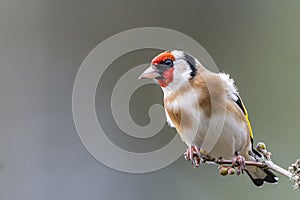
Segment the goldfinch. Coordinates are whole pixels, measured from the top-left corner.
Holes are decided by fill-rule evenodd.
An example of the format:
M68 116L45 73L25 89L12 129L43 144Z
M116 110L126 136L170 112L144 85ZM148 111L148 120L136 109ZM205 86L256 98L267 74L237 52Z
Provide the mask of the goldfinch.
M191 156L193 151L198 152L201 147L206 144L212 144L208 152L209 156L216 158L230 159L239 164L242 172L245 171L257 187L262 186L264 182L273 183L277 183L278 178L269 169L263 169L253 166L244 166L244 160L256 161L256 158L261 156L253 147L253 135L247 111L239 95L233 80L226 73L215 73L208 70L195 58L191 55L185 52L176 50L166 51L158 55L151 61L151 65L140 75L139 79L149 78L153 79L159 84L163 91L164 95L164 107L167 120L171 127L175 127L181 138L188 145L187 156L192 160Z

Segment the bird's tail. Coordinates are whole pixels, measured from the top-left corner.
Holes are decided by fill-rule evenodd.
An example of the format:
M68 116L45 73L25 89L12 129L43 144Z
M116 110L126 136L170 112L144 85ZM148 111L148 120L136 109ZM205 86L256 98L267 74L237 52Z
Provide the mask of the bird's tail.
M263 184L265 182L273 184L276 184L278 181L278 177L274 174L268 169L264 169L254 166L246 166L245 172L246 170L246 172L249 176L252 181L257 187L261 187Z

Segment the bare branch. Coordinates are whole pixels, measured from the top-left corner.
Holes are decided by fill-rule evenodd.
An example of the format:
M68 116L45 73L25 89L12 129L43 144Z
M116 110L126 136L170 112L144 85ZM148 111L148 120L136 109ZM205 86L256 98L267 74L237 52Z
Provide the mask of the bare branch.
M297 159L296 162L289 167L288 170L285 169L272 162L271 157L271 153L267 151L265 143L259 142L256 147L257 151L261 154L261 157L260 157L253 155L256 159L258 161L245 161L244 165L249 166L255 166L261 168L269 169L277 172L287 177L293 182L293 186L296 190L300 188L300 159ZM200 149L201 154L201 158L199 158L197 152L195 152L192 162L195 167L198 167L200 163L210 163L219 165L219 173L222 175L227 175L227 174L231 175L235 174L236 170L233 168L237 167L233 164L233 160L226 160L221 158L217 159L213 158L207 154L206 154L204 149ZM188 161L189 159L186 158L186 154L185 157Z

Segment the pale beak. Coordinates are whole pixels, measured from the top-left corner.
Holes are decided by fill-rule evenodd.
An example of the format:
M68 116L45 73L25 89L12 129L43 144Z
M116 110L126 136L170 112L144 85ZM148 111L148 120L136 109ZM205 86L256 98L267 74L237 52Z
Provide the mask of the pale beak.
M162 76L158 73L158 69L154 66L152 65L146 69L140 76L138 79L143 79L150 78L150 79L159 77Z

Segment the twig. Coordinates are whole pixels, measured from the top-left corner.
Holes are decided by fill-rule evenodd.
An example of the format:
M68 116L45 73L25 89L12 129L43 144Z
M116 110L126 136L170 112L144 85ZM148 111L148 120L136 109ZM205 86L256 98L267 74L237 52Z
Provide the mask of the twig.
M255 166L261 168L269 169L277 172L287 177L293 182L293 186L296 190L300 188L300 159L297 159L295 163L290 166L287 170L275 164L271 159L271 153L267 151L265 143L259 142L256 147L257 151L261 154L261 157L255 157L257 161L245 161L245 166ZM234 160L217 159L211 157L207 154L204 154L205 150L201 149L200 148L201 155L201 159L197 156L197 152L195 152L195 153L192 161L195 167L199 166L199 163L209 163L216 164L220 165L219 170L221 171L219 171L221 175L225 175L229 174L231 175L235 173L234 165L232 165L233 161ZM225 165L230 165L228 166L223 166Z

